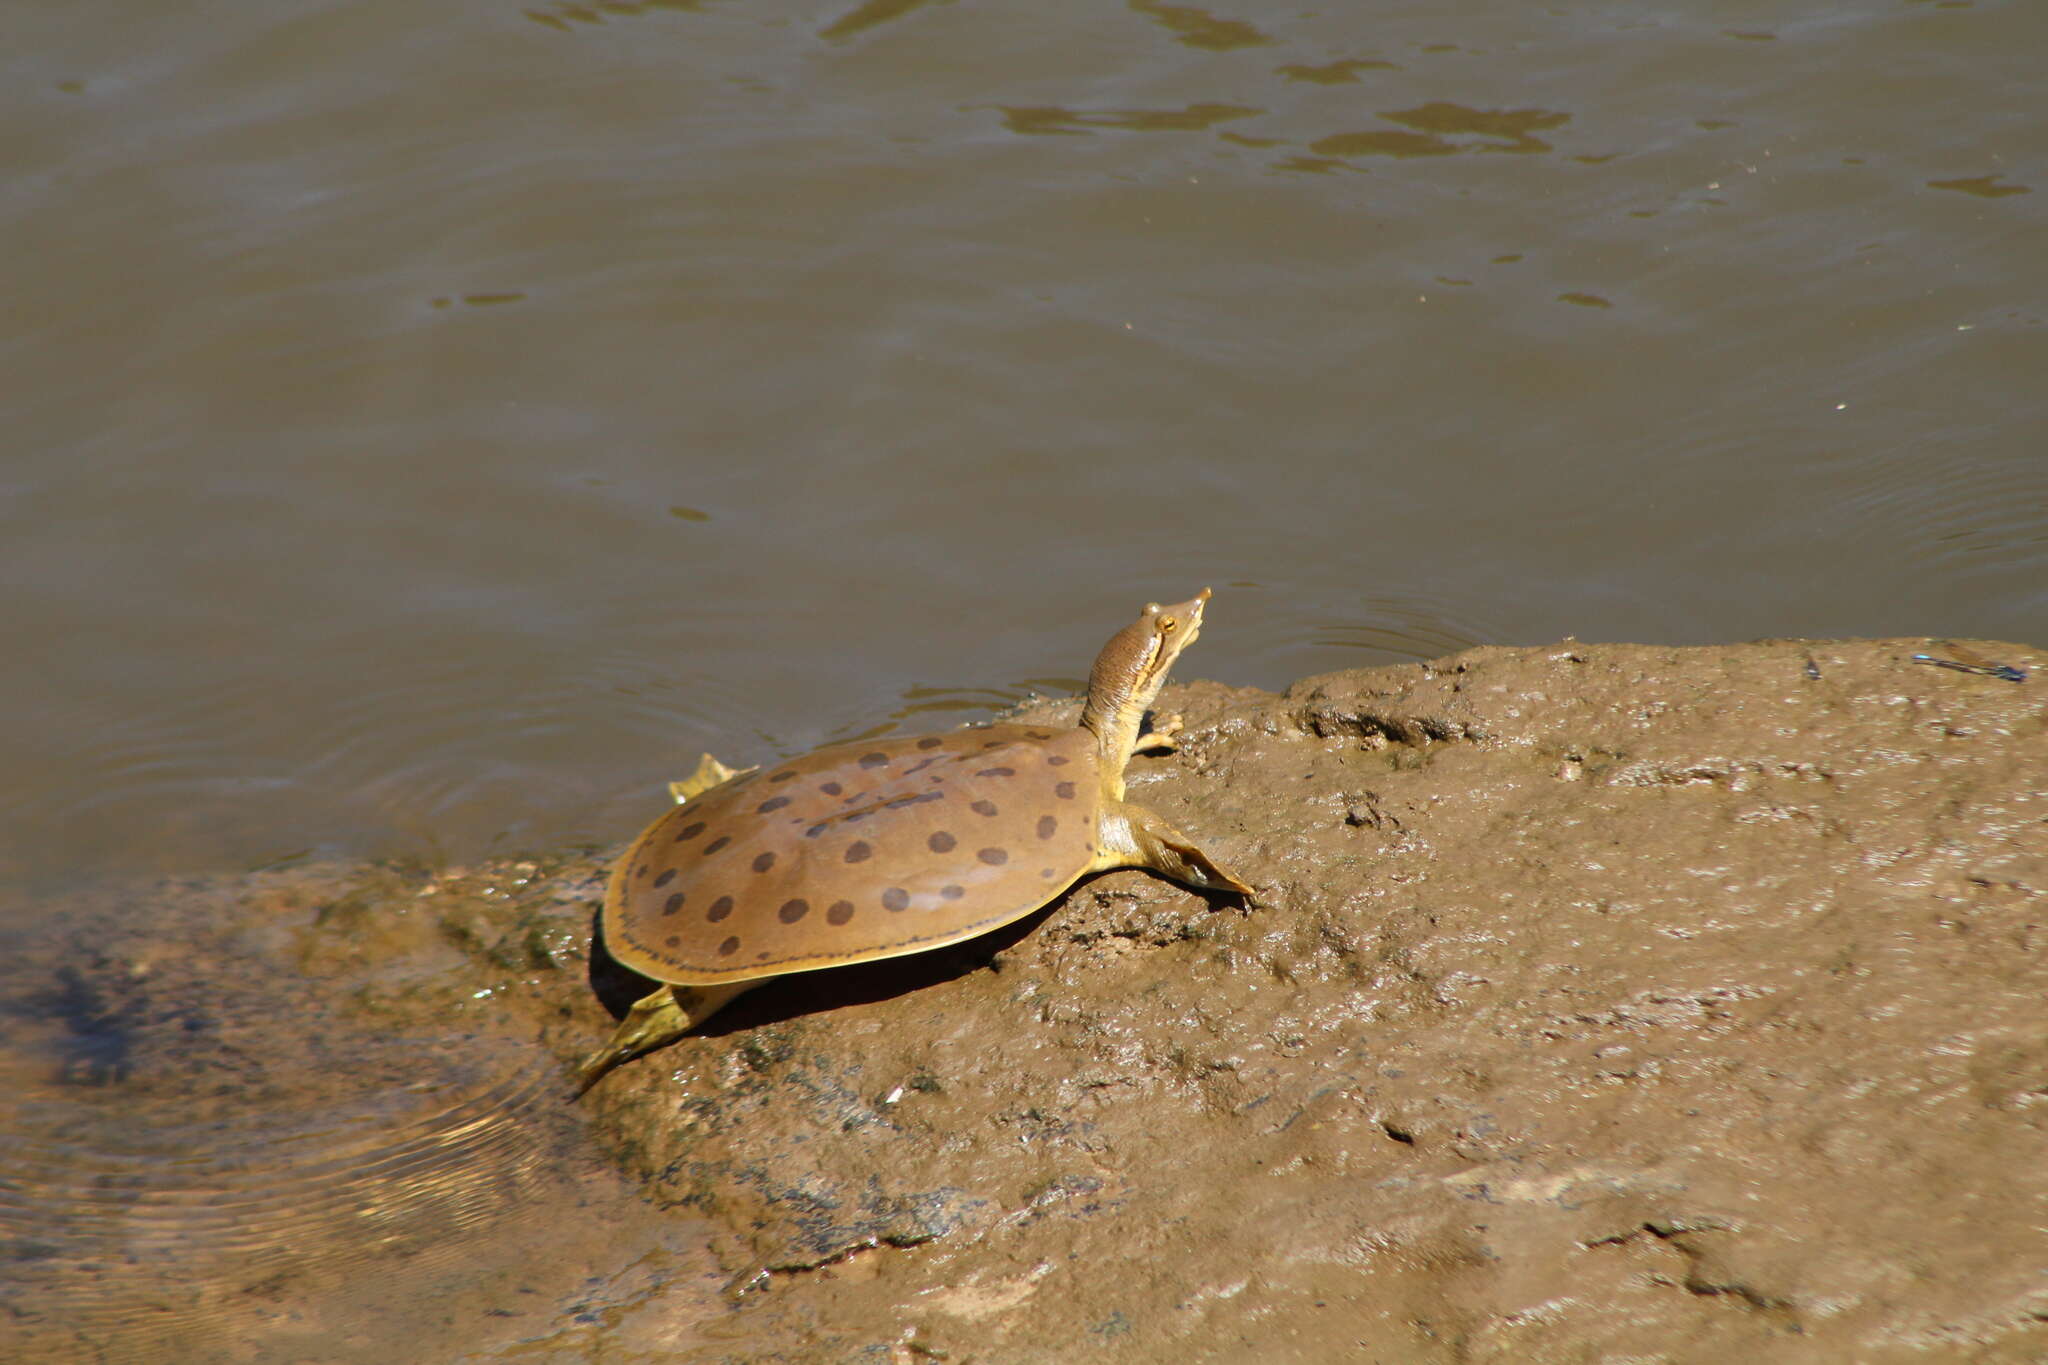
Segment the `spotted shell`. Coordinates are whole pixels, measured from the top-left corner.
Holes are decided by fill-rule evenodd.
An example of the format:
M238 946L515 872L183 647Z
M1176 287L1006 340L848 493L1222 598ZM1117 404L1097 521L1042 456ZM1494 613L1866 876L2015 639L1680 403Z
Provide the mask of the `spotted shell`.
M1101 798L1095 737L1088 731L995 725L946 734L837 745L726 783L664 814L643 833L614 870L602 916L607 949L618 961L656 980L708 986L923 951L987 932L1043 906L1095 863Z

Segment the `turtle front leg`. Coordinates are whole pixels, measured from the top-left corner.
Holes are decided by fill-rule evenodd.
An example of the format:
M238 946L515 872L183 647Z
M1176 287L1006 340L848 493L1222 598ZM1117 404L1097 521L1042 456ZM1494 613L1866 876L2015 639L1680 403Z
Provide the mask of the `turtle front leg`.
M579 1098L615 1067L671 1043L707 1019L733 997L758 984L755 980L702 987L664 985L634 1003L619 1023L610 1040L580 1065L574 1098Z
M1119 810L1122 837L1105 841L1105 851L1121 855L1120 861L1104 866L1139 866L1199 889L1230 892L1250 898L1255 890L1216 863L1187 835L1148 808L1126 803Z
M1178 747L1178 737L1183 727L1183 717L1178 713L1156 718L1156 727L1142 732L1134 742L1133 753L1151 750L1175 751Z

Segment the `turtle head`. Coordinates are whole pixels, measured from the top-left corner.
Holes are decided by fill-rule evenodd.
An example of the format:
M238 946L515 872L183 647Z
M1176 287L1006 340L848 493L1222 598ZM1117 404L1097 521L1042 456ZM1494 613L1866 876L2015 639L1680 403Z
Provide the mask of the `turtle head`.
M1081 723L1100 740L1104 770L1114 778L1120 775L1141 728L1144 714L1155 700L1175 659L1198 635L1210 589L1206 588L1189 601L1164 606L1149 602L1137 620L1117 633L1102 649L1091 671L1087 700Z

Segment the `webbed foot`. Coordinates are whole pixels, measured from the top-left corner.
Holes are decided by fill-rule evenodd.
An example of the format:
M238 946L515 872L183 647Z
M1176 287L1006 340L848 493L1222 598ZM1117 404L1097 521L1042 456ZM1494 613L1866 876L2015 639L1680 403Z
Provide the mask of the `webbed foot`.
M577 1087L572 1099L579 1098L614 1068L670 1044L709 1017L733 997L757 985L757 980L706 986L663 986L636 1001L622 1018L610 1039L579 1066Z
M1126 805L1122 807L1134 852L1132 865L1141 866L1198 889L1231 892L1250 899L1255 894L1253 888L1212 860L1190 837L1150 810L1140 806Z
M1183 728L1183 718L1178 712L1162 717L1156 717L1156 727L1140 734L1134 743L1134 752L1157 750L1170 752L1178 749L1178 736Z
M670 986L664 986L635 1002L621 1020L609 1041L580 1065L575 1098L579 1098L612 1069L682 1036L690 1026L690 1021L678 1005Z

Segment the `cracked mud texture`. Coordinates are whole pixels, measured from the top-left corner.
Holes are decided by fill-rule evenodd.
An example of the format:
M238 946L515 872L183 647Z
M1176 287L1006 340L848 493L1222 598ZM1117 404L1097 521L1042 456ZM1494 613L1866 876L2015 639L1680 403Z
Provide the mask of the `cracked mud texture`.
M640 1293L566 1358L617 1361L1725 1361L2048 1361L2048 674L2048 652L1979 642L1975 653L2030 670L2024 684L1912 664L1920 640L1660 648L1569 643L1307 678L1281 695L1201 683L1169 689L1159 708L1186 716L1183 751L1134 761L1130 790L1259 888L1250 907L1127 870L1101 876L994 936L919 957L788 977L740 999L695 1036L617 1070L581 1102L581 1120L672 1216L708 1225L730 1289ZM541 1037L563 1078L646 982L584 951L607 862L591 855L427 877L393 871L315 915L299 970L341 981L381 954L395 976L381 1009ZM1027 719L1072 723L1067 702L1028 709Z

